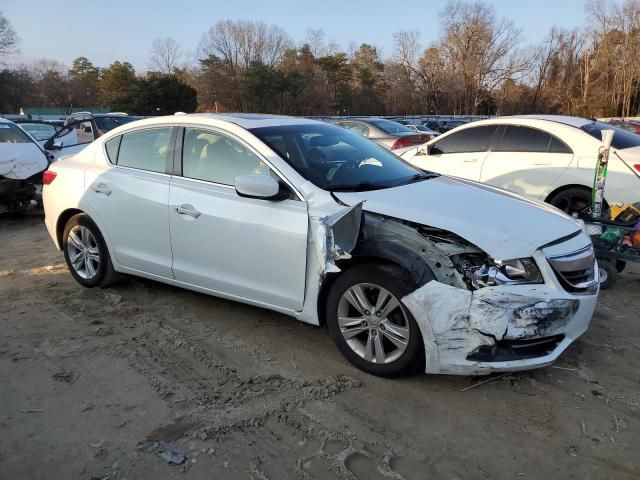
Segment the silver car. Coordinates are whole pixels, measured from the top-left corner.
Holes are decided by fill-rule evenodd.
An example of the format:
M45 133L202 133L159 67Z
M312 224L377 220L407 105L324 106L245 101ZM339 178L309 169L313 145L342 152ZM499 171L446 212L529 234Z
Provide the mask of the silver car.
M337 125L347 129L359 135L370 139L390 150L395 150L425 143L431 139L431 135L415 132L406 126L391 120L379 118L356 118L333 121Z

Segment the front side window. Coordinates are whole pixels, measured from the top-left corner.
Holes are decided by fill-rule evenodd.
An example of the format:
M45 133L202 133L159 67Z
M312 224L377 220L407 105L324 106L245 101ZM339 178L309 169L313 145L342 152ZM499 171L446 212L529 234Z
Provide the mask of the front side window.
M311 123L311 124L285 125L250 129L249 131L267 145L301 175L322 189L338 191L372 190L392 187L431 177L412 166L384 148L348 130L332 125Z
M227 136L211 130L191 128L185 128L183 144L183 157L182 172L184 177L212 182L227 185L234 185L236 176L251 175L270 175L270 169L261 159L244 145L237 141Z
M120 144L117 160L117 165L153 172L164 173L166 168L167 157L170 151L171 127L163 127L144 130L123 134Z
M495 151L508 152L533 152L546 153L549 151L549 147L551 140L551 135L545 132L533 128L518 126L514 126L508 125L499 146Z
M434 155L456 153L479 152L484 152L488 150L491 141L498 127L490 124L489 126L481 126L469 128L459 131L444 137L434 143L431 152Z

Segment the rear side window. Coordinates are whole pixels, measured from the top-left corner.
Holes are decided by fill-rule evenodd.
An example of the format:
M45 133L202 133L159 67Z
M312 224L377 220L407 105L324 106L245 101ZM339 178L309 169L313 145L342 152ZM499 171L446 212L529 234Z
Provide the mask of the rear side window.
M552 153L566 153L571 154L574 152L568 146L561 141L555 137L552 136L551 145L550 143L549 152Z
M539 152L546 153L549 151L549 147L551 140L551 135L543 131L531 128L518 126L507 126L499 146L495 151L508 152Z
M345 128L361 136L368 136L369 132L369 129L364 124L354 123L348 123L350 124L345 124L344 127Z
M117 163L118 165L148 171L163 173L165 172L167 157L170 151L171 127L156 128L123 134L120 144Z
M105 143L105 147L109 161L114 164L117 164L117 160L119 145L120 147L121 136L116 137L109 140Z
M498 126L490 125L488 126L481 126L469 128L456 132L441 139L434 143L432 154L445 154L454 153L477 152L483 152L488 150L491 141Z

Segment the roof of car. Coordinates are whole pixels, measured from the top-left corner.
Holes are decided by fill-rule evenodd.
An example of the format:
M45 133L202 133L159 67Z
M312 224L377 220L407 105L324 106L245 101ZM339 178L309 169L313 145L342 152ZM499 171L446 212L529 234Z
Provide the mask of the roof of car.
M520 115L512 116L498 117L497 120L504 119L525 119L549 121L553 122L560 123L579 128L587 124L595 122L593 121L595 120L581 117L568 116L560 115L538 115L532 114L530 115Z
M291 116L249 113L196 113L194 114L181 114L173 117L182 121L190 119L198 120L205 118L230 122L246 129L274 126L287 125L293 125L307 123L324 123L319 121L301 117L295 117Z

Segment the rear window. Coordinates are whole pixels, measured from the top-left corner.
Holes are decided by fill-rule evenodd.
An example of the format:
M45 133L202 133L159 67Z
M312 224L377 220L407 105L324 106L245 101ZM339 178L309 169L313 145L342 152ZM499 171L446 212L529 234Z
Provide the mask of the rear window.
M393 134L398 133L413 133L413 131L400 123L388 120L378 119L376 120L369 120L369 124L370 123L387 133Z
M626 131L613 125L600 122L592 122L579 128L599 141L602 141L601 132L603 130L614 130L614 136L611 146L617 149L623 149L636 147L640 146L640 135Z

